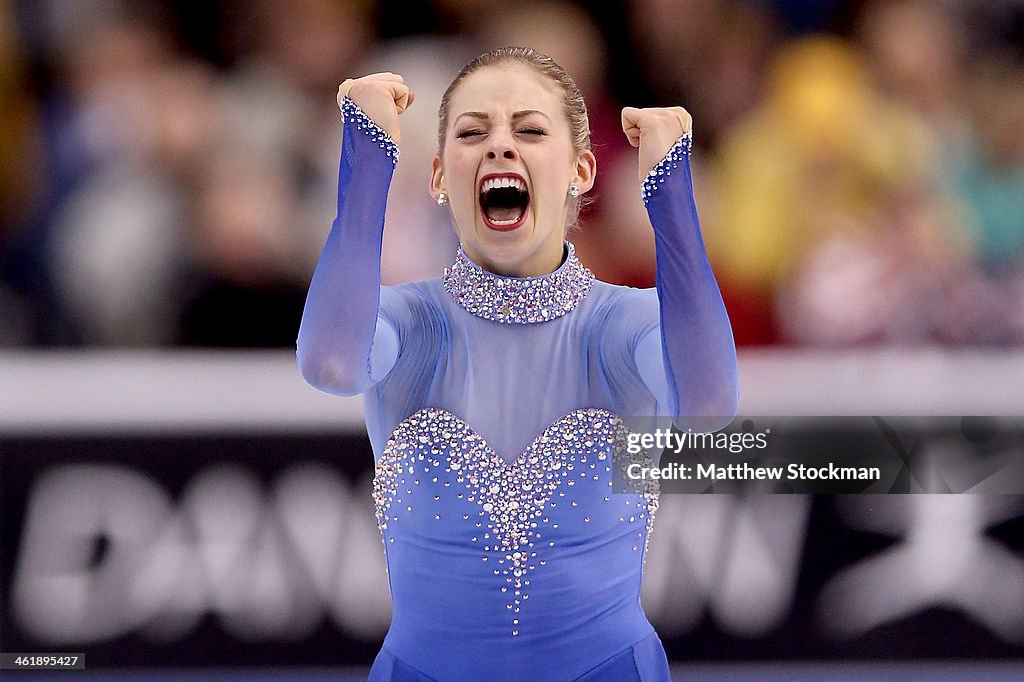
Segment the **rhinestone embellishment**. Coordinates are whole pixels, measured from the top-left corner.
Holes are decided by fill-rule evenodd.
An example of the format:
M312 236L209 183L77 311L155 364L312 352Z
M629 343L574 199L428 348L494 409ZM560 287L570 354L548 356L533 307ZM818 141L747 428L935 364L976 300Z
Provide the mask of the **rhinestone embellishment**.
M341 109L344 122L353 121L358 129L362 131L383 150L391 159L393 164L397 164L399 159L399 149L389 134L360 109L347 95L342 102Z
M566 242L568 254L564 263L555 271L544 276L525 278L506 277L488 272L469 259L460 246L454 265L445 269L442 281L445 289L459 305L472 314L495 322L524 324L550 321L569 313L590 293L595 276L576 258L573 244Z
M549 529L559 529L558 520L578 517L583 528L598 510L577 508L577 502L571 499L575 483L612 477L612 453L625 453L629 431L619 417L603 409L587 408L569 413L552 424L512 463L506 463L464 421L446 410L426 407L400 423L392 434L376 464L373 485L376 518L383 537L393 544L395 527L401 516L417 513L416 506L403 502L401 492L411 492L406 483L422 484L439 469L455 479L459 489L445 492L477 508L468 514L458 514L454 523L466 523L467 544L482 551L481 558L504 600L511 636L519 635L534 573L545 570L556 542L549 536ZM657 481L652 481L636 494L604 496L599 505L613 505L619 523L642 524L630 547L636 552L642 535L649 540L658 503ZM446 517L434 514L435 522Z
M693 136L692 130L684 133L670 149L660 162L650 171L642 183L641 194L645 206L658 188L671 175L673 170L677 169L681 161L691 153Z

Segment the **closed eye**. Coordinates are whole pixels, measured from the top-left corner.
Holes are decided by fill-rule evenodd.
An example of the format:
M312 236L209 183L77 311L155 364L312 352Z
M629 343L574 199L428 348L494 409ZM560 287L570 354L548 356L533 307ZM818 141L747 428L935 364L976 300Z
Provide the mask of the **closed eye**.
M482 135L484 134L482 130L474 129L469 129L458 133L457 137L460 139L476 136Z
M541 136L546 135L544 130L537 128L524 128L517 131L521 133Z

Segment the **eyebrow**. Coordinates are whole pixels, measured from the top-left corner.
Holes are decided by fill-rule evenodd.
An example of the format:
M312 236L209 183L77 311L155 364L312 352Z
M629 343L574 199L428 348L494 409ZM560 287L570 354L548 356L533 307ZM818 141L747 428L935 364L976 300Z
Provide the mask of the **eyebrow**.
M471 111L460 114L455 120L456 124L462 117L469 117L485 121L490 119L489 113L481 112ZM539 114L550 121L550 119L544 112L537 110L521 110L512 114L513 122L532 114Z

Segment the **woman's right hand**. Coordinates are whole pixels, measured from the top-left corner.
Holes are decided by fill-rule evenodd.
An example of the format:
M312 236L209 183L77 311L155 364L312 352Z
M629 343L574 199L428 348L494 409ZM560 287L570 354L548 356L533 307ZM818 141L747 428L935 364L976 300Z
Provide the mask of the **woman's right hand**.
M400 142L400 131L398 117L414 102L414 92L404 84L402 76L388 72L383 72L346 80L339 86L337 101L340 108L344 97L348 96L368 116L379 126L387 132L396 143Z

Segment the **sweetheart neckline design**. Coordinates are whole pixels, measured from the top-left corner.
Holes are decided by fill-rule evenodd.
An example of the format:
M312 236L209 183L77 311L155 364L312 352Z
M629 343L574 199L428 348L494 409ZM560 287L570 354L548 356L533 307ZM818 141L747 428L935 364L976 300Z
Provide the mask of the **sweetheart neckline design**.
M465 420L453 412L444 408L432 407L423 407L401 421L396 427L385 445L385 449L395 438L395 434L408 422L417 420L426 415L444 415L468 433L467 437L470 441L479 442L479 449L485 451L488 458L494 459L496 464L500 462L504 466L511 468L520 464L528 454L532 450L540 443L547 444L551 442L553 434L549 433L563 427L565 422L576 417L606 417L612 426L628 431L622 419L608 409L595 407L577 408L557 418L547 426L513 459L507 460L490 445L484 436L480 434ZM591 438L582 441L586 448L593 447L596 442ZM451 436L442 435L446 441L451 441ZM425 442L418 438L421 443Z
M512 635L519 635L520 614L528 595L533 574L548 562L543 553L556 543L547 537L548 527L558 529L558 519L552 520L550 513L578 483L608 477L607 486L612 487L613 453L624 452L628 430L618 416L602 408L575 409L551 423L512 462L507 462L464 420L444 408L423 408L406 418L395 428L376 464L373 482L376 516L386 545L395 541L388 528L406 512L413 513L411 502L402 499L400 480L408 493L426 477L436 484L440 469L461 485L457 497L476 506L477 527L486 522L482 546L484 563L493 560L491 572L500 580L499 589L505 594ZM636 498L635 505L647 532L643 547L644 556L658 502L656 485ZM591 523L590 513L578 508L583 524ZM639 541L633 543L632 551L639 551ZM479 543L480 537L474 534L472 543ZM468 521L472 516L464 512L463 519ZM566 504L577 507L575 499ZM612 491L603 498L608 503ZM636 515L628 516L632 524Z

